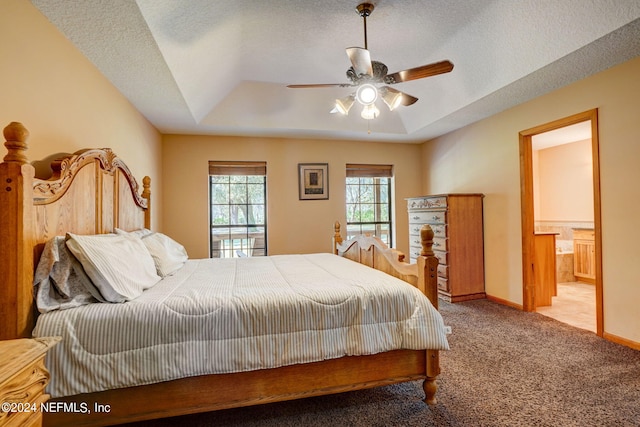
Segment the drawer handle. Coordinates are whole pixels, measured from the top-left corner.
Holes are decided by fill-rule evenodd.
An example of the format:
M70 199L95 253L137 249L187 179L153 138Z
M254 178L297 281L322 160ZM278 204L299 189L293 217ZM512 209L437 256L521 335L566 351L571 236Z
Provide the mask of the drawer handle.
M433 220L440 220L440 217L436 215L437 216L433 216Z
M434 242L432 246L435 247L439 247L442 245L438 242Z
M414 220L418 220L421 218L419 216L415 216L411 218Z

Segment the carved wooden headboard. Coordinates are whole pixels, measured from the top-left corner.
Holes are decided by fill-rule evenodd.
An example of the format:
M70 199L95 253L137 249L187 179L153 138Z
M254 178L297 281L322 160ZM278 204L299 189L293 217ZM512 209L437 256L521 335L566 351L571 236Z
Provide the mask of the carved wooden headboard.
M36 178L34 168L26 157L28 131L22 124L13 122L4 129L5 145L8 151L0 167L0 276L0 339L10 339L30 336L35 320L35 309L33 295L33 274L45 242L51 238L69 232L80 234L99 234L113 232L115 228L130 230L145 227L150 228L150 177L143 178L144 189L140 195L138 184L126 164L109 149L89 149L80 151L50 163L53 174L49 179Z

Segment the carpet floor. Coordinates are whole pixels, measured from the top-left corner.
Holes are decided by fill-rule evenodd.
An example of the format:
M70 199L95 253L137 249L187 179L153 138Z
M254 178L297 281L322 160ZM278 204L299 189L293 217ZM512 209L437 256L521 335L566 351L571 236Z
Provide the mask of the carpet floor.
M441 302L440 311L453 332L449 337L451 351L441 352L442 373L439 377L438 404L431 406L424 404L421 382L413 382L327 396L130 424L136 427L192 426L196 427L215 426L467 426L600 426L640 426L640 352L602 339L591 332L573 327L536 313L527 313L485 300L453 304Z

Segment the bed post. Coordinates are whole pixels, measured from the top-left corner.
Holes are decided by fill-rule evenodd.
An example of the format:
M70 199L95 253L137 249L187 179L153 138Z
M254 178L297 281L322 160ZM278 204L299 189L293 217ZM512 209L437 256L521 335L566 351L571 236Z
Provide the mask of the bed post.
M339 221L336 221L334 225L333 249L333 253L337 255L338 253L338 247L341 243L342 245L343 240L341 236L341 227Z
M431 227L428 225L423 225L420 231L421 247L420 257L418 257L418 260L420 283L428 284L425 289L421 289L426 295L437 310L438 306L437 272L438 260L433 251L433 243L434 233Z
M28 160L25 154L29 132L21 123L13 122L4 128L5 146L8 152L0 165L0 182L2 186L0 192L0 265L0 340L12 339L30 336L35 319L33 299L34 237L33 183L35 170Z
M144 225L146 229L151 229L151 198L150 183L151 179L148 175L143 178L143 191L141 196L147 201L147 207L144 211Z
M438 299L437 276L438 259L436 258L432 248L434 233L429 225L424 225L420 231L421 243L422 247L420 255L417 260L418 266L419 284L425 284L426 289L421 289L429 299L434 307L438 310ZM426 378L423 384L423 388L425 393L425 402L428 404L436 404L436 397L437 387L436 379L440 372L439 359L439 351L435 350L427 350L426 353L426 372Z

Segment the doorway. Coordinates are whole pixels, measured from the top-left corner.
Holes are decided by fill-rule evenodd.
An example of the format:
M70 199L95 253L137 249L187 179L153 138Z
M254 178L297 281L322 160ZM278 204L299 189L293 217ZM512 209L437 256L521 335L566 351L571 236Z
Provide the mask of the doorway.
M595 319L597 335L602 336L603 332L602 275L600 196L598 123L597 118L597 108L520 132L521 190L522 223L523 261L523 310L528 311L535 311L541 300L544 296L540 295L540 285L535 278L540 276L536 270L536 263L541 263L536 256L535 244L536 238L536 205L534 179L534 165L535 157L534 144L535 136L571 126L581 124L588 124L591 131L591 145L593 196L593 260L591 273L595 291ZM537 265L538 269L544 268L544 265Z

